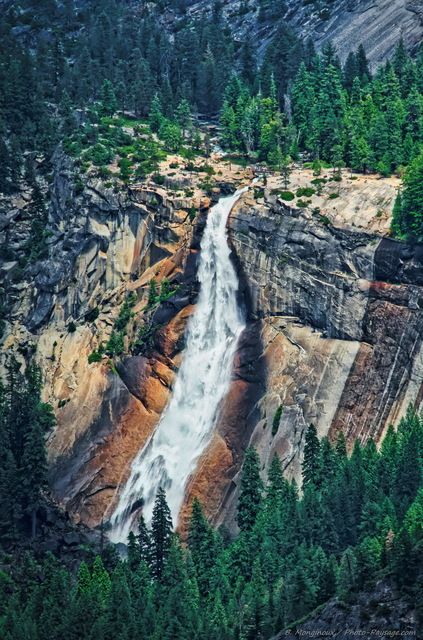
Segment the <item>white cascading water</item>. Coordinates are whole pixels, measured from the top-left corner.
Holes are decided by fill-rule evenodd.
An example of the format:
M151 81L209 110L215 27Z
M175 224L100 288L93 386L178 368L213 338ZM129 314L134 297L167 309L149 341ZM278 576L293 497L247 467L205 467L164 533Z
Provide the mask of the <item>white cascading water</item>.
M210 441L221 402L229 389L235 352L238 339L245 325L243 316L237 302L238 280L231 260L226 234L226 223L230 210L247 187L229 197L223 198L210 210L201 244L201 251L198 275L200 290L196 309L187 326L186 349L170 401L154 432L132 463L130 478L121 490L117 507L110 519L110 539L115 542L126 542L130 529L136 529L137 506L142 505L142 511L147 524L151 521L155 497L160 486L165 489L174 524L183 500L186 484L204 450Z

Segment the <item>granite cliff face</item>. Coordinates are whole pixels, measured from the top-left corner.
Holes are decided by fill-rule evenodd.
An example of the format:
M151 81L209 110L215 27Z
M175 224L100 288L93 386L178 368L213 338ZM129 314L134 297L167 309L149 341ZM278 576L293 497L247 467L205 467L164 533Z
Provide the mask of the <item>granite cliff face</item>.
M422 250L389 240L386 232L397 186L395 179L351 181L345 175L336 200L330 199L330 180L322 193L312 196L321 213L286 206L278 196L280 178L272 178L267 187L260 183L243 196L234 209L227 225L241 284L240 304L247 306L248 325L238 344L231 387L222 407L215 435L203 456L186 492L187 505L195 494L203 501L207 515L216 523L233 523L239 472L245 449L250 441L258 448L265 469L276 450L289 477L299 477L305 427L313 421L320 435L334 436L343 428L350 442L356 437L379 439L390 422L397 422L410 400L420 402L423 366L421 317L423 302ZM48 439L53 497L74 516L93 526L108 518L115 503L116 488L128 475L131 461L152 432L168 400L183 352L185 325L194 308L198 286L196 280L199 242L211 202L190 179L190 197L179 197L152 183L115 192L94 176L88 178L83 194L75 194L71 168L64 157L58 158L49 223L50 259L32 266L24 283L12 285L14 304L2 343L3 363L13 354L23 364L37 344L37 359L46 374L44 397L54 405L58 423ZM135 295L124 342L125 355L89 364L88 358L110 335L123 303L131 293ZM215 199L251 178L251 173L225 170L211 196ZM176 293L161 302L148 307L149 282L153 278L159 283L166 278ZM305 170L297 170L291 178L294 190L312 179ZM198 212L194 223L187 214L193 204ZM281 413L279 425L272 426L278 406ZM187 511L184 506L180 517L183 526Z
M187 213L193 201L168 197L166 191L156 187L140 189L134 188L116 193L94 177L89 178L83 193L76 196L70 163L60 155L56 162L55 180L49 218L50 258L31 267L26 273L25 282L10 286L13 305L3 340L3 363L13 356L24 365L26 357L37 349L37 360L46 375L45 400L52 403L57 415L57 426L48 438L53 496L61 504L90 524L98 524L109 505L118 482L127 469L132 458L150 433L167 401L176 365L173 359L181 347L184 327L195 295L196 236L204 223L202 214L193 225ZM131 292L136 296L125 340L125 352L129 351L129 341L139 341L134 357L114 363L104 357L103 362L89 364L88 357L110 334L123 302ZM149 283L153 277L159 284L166 277L177 292L157 309L146 311ZM139 329L143 330L143 339L139 340Z
M422 314L423 302L421 250L351 228L331 226L322 216L289 207L266 189L260 206L249 196L236 206L229 220L229 229L249 310L250 330L255 332L255 347L260 346L260 353L255 354L265 381L262 394L254 407L256 424L251 437L266 467L277 451L289 476L298 478L305 430L310 422L314 423L320 436L328 435L333 439L342 428L350 443L357 437L365 441L371 437L378 441L390 423L397 423L410 401L420 402L422 390L423 357L422 348ZM235 482L227 491L220 518L232 520L237 481L235 476ZM276 435L272 434L273 421L277 407L283 407ZM243 437L250 438L251 422Z
M349 52L355 49L359 44L363 44L373 67L386 60L392 53L401 36L411 49L416 48L420 42L423 29L423 2L419 0L337 0L330 4L330 12L327 20L321 20L317 12L309 14L301 7L301 3L292 0L287 3L289 7L286 18L300 34L312 38L318 48L326 41L331 40L339 50L341 58L345 59Z
M287 10L284 18L302 38L311 38L318 50L325 42L333 41L338 50L340 57L344 61L350 51L354 50L362 43L373 68L388 58L392 54L401 36L411 50L415 50L420 43L423 31L423 0L335 0L330 2L304 3L297 0L286 0ZM223 5L223 11L236 41L243 42L248 32L257 44L259 54L263 54L276 31L275 20L263 18L258 11L258 2L241 3L237 0L230 0ZM188 14L195 18L200 16L208 6L203 0L198 0L188 10Z

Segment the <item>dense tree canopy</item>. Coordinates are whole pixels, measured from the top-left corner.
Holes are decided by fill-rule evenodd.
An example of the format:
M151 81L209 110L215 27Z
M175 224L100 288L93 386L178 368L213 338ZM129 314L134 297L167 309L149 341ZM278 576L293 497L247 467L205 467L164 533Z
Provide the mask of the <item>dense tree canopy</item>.
M47 461L45 443L46 432L56 423L51 405L42 403L40 398L42 385L41 373L36 366L30 365L23 376L16 362L12 360L8 373L7 384L0 387L0 454L2 462L0 468L0 537L12 540L27 526L30 518L32 535L35 534L36 513L44 501L44 493L47 487Z
M257 453L250 446L243 465L238 516L241 531L235 536L209 526L198 500L193 501L186 547L172 530L165 493L162 489L157 496L151 530L147 528L142 517L137 532L129 534L127 560L121 561L111 546L105 548L101 557L92 553L90 559L81 563L76 577L63 568L51 553L46 554L41 574L32 555L25 553L9 574L0 574L0 635L11 640L22 640L22 629L44 640L59 638L109 640L155 640L159 638L189 640L204 636L212 640L230 640L267 638L335 596L352 605L362 589L372 589L375 582L386 576L396 583L406 598L410 596L423 615L422 566L421 548L423 537L423 421L411 407L397 429L390 428L379 451L371 439L364 446L356 442L350 455L346 454L345 439L341 433L334 447L326 437L319 442L314 427L308 428L303 473L305 486L301 499L295 484L283 478L280 460L275 456L270 465L266 487L260 478ZM29 373L28 385L36 384L38 373ZM25 441L19 445L24 452Z

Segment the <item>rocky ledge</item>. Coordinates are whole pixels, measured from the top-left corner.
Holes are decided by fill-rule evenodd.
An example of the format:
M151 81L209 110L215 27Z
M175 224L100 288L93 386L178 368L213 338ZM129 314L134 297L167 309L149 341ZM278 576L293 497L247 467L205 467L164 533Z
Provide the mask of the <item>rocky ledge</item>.
M242 402L244 410L235 421L237 434L230 439L235 457L225 469L228 479L220 505L218 521L231 521L237 494L238 453L250 441L258 448L264 467L268 467L275 451L279 454L288 476L299 478L305 429L311 421L316 425L319 435L334 438L342 428L351 444L355 438L379 440L390 423L397 423L410 401L420 403L422 394L423 364L422 338L423 334L423 253L421 249L361 231L333 226L319 215L290 207L267 189L259 205L249 193L236 205L229 219L229 232L248 310L250 336L255 332L249 351L254 354L251 370L260 372L248 392L251 404ZM235 380L227 401L234 399L231 413L238 397ZM274 422L278 407L281 419Z

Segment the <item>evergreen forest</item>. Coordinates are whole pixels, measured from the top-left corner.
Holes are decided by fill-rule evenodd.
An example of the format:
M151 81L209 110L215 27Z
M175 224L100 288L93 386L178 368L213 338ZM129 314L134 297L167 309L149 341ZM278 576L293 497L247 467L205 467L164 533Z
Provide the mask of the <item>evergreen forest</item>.
M258 22L276 24L271 41L261 51L250 35L236 41L218 0L199 13L191 13L189 0L125 1L110 0L5 0L0 10L0 192L11 201L25 187L30 189L28 239L19 247L2 244L0 259L19 263L12 282L18 287L25 269L31 283L38 273L35 264L49 257L48 215L56 160L65 158L71 168L72 196L66 203L71 216L87 186L88 175L94 175L117 195L149 178L163 186L159 162L176 153L187 171L200 171L193 163L199 159L206 176L200 187L210 195L214 170L208 163L214 145L229 158L281 174L287 189L293 164L312 169L317 186L322 169L332 169L332 179L340 181L343 171L401 177L390 233L399 241L423 243L423 47L412 57L400 39L390 60L373 70L361 45L343 61L329 41L317 52L311 41L303 41L284 20L286 6L284 0L257 0ZM42 400L43 374L33 363L33 347L17 346L27 370L12 359L0 391L0 639L15 640L267 640L337 598L347 610L379 584L390 585L415 606L423 622L423 416L410 407L396 430L390 426L379 448L372 439L349 446L342 431L335 440L320 439L312 423L306 428L301 487L285 478L280 459L275 455L266 475L254 447L247 448L242 469L236 519L231 528L210 526L200 501L194 498L186 527L176 532L163 488L157 494L151 525L142 518L123 546L88 543L71 562L49 552L40 554L28 549L40 532L40 513L49 507L47 441L55 425L53 407ZM137 300L135 294L123 303L107 342L87 357L91 365L124 353L125 332ZM166 278L160 285L152 278L145 310L170 297L176 291ZM305 0L304 5L318 5L323 21L329 17L333 0ZM0 336L8 319L5 289L0 288ZM130 353L138 356L152 335L146 329ZM272 436L277 433L283 406L274 415ZM95 321L100 309L94 308L83 321ZM197 212L193 205L186 218L193 223ZM74 334L78 326L72 320L65 330ZM246 11L242 1L237 15Z
M249 36L237 43L222 15L222 6L215 1L206 16L190 16L185 0L138 4L105 0L93 3L19 0L4 6L0 36L0 126L1 190L7 193L16 190L23 179L36 188L33 164L36 154L45 156L44 173L49 175L49 162L58 144L75 160L75 194L84 190L83 175L91 164L98 167L100 177L108 178L107 165L117 157L122 182L141 180L155 169L167 152L179 152L189 160L201 153L210 154L210 142L199 133L201 119L220 121L221 147L280 170L304 158L338 168L349 167L352 171L405 175L405 197L398 199L391 233L416 241L421 240L420 187L410 188L422 171L423 51L413 60L400 39L392 58L372 73L362 45L341 64L337 51L329 41L318 55L311 41L303 42L282 19L286 8L283 2L259 2L259 19L277 24L275 36L261 57ZM46 221L40 205L34 211L35 238L31 257L44 254L42 227ZM141 134L136 141L124 131L130 112ZM170 10L175 18L167 30L163 24L163 11Z
M98 556L93 549L88 560L80 563L76 576L51 553L47 553L41 567L30 551L21 552L8 573L0 572L0 636L6 640L33 638L40 640L80 639L103 640L187 640L203 638L210 640L263 639L303 618L335 596L348 608L354 604L360 591L372 591L378 581L388 580L415 604L423 617L423 583L422 560L423 528L423 419L410 407L396 431L390 426L379 451L371 438L364 446L356 441L349 455L342 431L333 445L327 438L319 439L313 424L307 429L302 473L303 489L301 496L295 483L284 478L278 457L274 456L265 484L262 480L257 452L250 446L245 455L237 514L238 536L223 528L212 530L197 499L193 502L186 535L183 540L173 528L165 493L161 488L157 496L150 529L141 517L137 531L129 533L126 560L121 559L115 545L106 545ZM42 498L43 457L38 462L39 479L33 486L32 493L18 499L31 512ZM28 472L24 456L20 469ZM2 503L2 514L11 509Z

